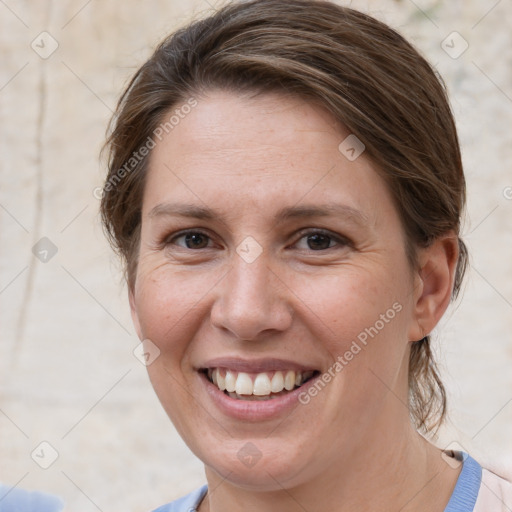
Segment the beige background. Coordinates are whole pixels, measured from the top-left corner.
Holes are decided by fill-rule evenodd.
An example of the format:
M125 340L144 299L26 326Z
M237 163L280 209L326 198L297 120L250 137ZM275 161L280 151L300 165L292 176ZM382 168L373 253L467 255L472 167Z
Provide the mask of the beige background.
M98 200L92 195L105 173L97 158L106 124L123 85L161 38L195 13L212 10L206 1L147 0L143 2L86 0L50 1L7 0L0 2L0 257L0 482L48 491L64 496L70 511L141 511L151 509L204 483L202 466L189 452L164 414L149 384L145 368L131 353L139 342L133 330L118 265L107 245L98 222ZM512 342L512 175L511 171L512 81L512 3L504 1L354 1L350 4L389 23L410 39L437 67L447 83L459 127L468 184L468 213L463 235L473 256L461 306L451 308L437 331L443 376L449 388L451 420L438 443L443 446L455 440L483 462L490 459L512 462ZM440 45L455 30L470 45L460 57L451 58ZM32 247L43 237L49 238L59 251L45 263L33 256ZM45 440L58 452L58 459L46 470L31 459L31 451L39 462L50 462L51 448L37 446ZM466 43L455 34L446 41L458 52ZM40 32L46 31L59 43L56 51L47 57L52 41Z

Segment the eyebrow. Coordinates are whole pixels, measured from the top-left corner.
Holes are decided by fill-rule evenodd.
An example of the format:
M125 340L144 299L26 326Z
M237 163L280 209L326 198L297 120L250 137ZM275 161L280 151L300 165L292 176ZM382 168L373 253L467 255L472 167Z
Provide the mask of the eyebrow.
M347 205L336 203L325 203L321 204L285 207L278 211L274 218L274 222L282 222L296 218L308 218L334 216L345 218L359 225L363 225L368 223L368 217L361 211ZM178 203L161 203L152 208L148 214L150 218L161 216L175 216L191 218L211 220L222 217L221 213L214 209L190 204Z

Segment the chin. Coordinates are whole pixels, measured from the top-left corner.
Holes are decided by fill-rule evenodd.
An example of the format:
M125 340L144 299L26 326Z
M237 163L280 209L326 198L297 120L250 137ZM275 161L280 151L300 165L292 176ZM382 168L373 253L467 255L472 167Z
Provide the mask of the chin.
M280 490L297 486L308 479L306 474L308 467L307 454L300 450L298 446L294 447L284 444L282 440L274 439L256 439L233 443L231 442L221 443L219 451L205 449L193 450L198 457L204 462L207 472L212 471L231 483L246 490L267 492Z

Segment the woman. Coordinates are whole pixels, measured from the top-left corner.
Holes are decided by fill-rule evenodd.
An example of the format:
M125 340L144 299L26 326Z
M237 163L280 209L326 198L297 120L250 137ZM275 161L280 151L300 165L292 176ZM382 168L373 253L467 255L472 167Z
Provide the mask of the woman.
M431 353L429 335L460 288L468 256L458 231L465 202L465 184L457 135L443 85L428 63L395 31L365 14L327 2L302 0L256 1L229 4L207 19L192 24L167 38L135 75L120 100L108 142L109 170L100 207L107 234L125 262L133 322L143 345L151 382L166 412L191 450L205 463L207 485L158 511L295 510L320 511L492 511L512 506L511 483L484 468L467 453L442 451L426 439L441 425L446 409L445 392Z

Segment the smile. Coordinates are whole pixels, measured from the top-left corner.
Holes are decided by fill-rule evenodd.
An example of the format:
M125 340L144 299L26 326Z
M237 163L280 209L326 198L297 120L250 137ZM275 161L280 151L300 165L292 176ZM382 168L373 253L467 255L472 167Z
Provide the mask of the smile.
M219 367L220 368L209 368L204 370L207 379L221 391L228 396L240 400L252 401L257 400L271 400L282 396L298 388L317 375L320 372L313 370L304 371L284 370L279 370L257 373L251 373Z

